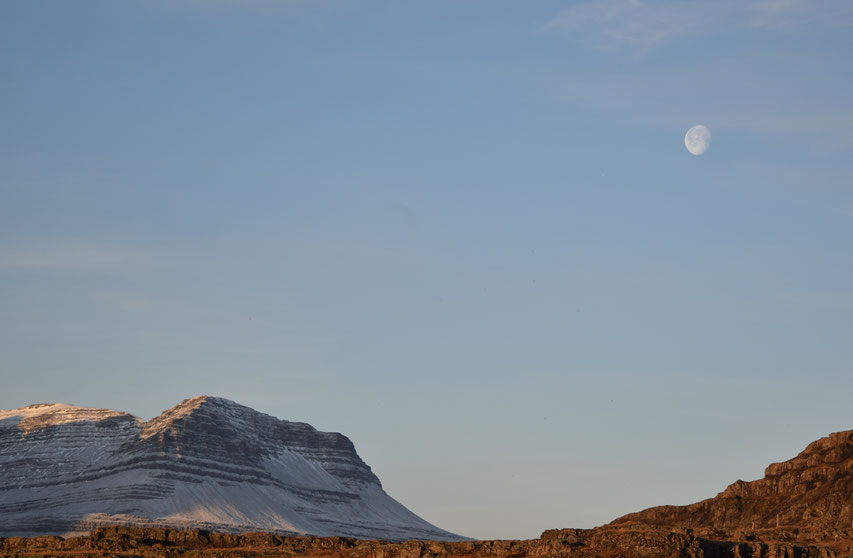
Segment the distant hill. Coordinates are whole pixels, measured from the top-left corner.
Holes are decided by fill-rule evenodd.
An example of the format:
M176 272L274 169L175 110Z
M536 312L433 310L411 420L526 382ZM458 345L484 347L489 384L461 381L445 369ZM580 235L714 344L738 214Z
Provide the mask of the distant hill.
M40 404L0 413L0 536L80 533L102 525L204 529L227 532L263 531L287 535L347 536L356 538L458 540L463 538L427 523L385 493L378 478L360 458L350 440L342 434L322 432L305 423L280 420L225 399L205 396L185 400L148 422L126 413L60 404Z

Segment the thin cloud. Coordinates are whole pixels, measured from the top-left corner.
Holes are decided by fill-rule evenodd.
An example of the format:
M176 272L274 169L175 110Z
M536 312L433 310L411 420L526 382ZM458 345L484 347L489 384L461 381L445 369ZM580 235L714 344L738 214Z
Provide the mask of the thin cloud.
M762 0L750 3L751 16L750 21L753 26L788 29L810 25L819 25L847 27L853 25L853 2L845 0Z
M137 251L112 247L78 240L55 239L24 242L14 245L0 245L0 270L12 271L16 270L67 271L91 269L104 269L124 267L141 261L143 255Z
M572 33L607 46L626 44L651 46L691 33L704 33L741 28L766 28L793 29L808 25L850 26L853 22L853 3L848 0L720 0L713 2L694 0L594 0L576 4L560 12L545 24L545 28Z
M696 4L682 2L671 4L651 5L641 0L599 0L578 4L562 11L546 24L545 28L601 35L609 41L651 45L688 32L697 25L699 14Z

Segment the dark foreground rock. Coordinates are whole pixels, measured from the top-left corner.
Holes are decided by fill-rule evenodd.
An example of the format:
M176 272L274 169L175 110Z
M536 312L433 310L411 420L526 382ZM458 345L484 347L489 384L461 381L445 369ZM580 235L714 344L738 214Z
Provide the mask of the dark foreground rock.
M849 533L834 532L835 538L824 540L828 533L804 533L781 530L730 533L716 532L672 532L640 524L623 524L592 529L562 529L545 531L538 539L515 541L510 540L449 542L423 541L392 542L341 537L290 537L264 533L234 534L147 528L108 527L95 529L89 535L65 539L51 536L0 539L0 555L21 557L30 556L136 556L143 557L188 556L208 557L237 556L251 557L294 556L341 558L465 558L482 557L506 558L545 557L590 558L839 558L852 554Z

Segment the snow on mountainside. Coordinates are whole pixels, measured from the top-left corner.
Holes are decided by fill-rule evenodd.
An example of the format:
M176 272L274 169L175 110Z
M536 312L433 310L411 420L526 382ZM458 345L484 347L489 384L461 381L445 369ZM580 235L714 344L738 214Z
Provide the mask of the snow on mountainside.
M341 434L321 432L307 424L280 420L225 399L205 396L188 399L147 422L126 413L60 404L41 404L0 413L0 536L73 533L108 524L207 529L232 532L263 531L285 534L343 535L362 538L458 540L462 538L422 520L384 492L379 480L357 454L351 441Z

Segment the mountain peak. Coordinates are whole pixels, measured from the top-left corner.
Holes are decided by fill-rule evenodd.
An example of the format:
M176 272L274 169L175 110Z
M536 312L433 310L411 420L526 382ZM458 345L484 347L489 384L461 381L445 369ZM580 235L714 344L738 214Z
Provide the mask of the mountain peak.
M159 419L160 417L179 418L191 414L202 407L223 412L239 412L249 414L254 414L270 416L226 398L208 395L201 395L182 400L153 419L152 421Z
M147 422L143 426L142 437L147 438L167 430L171 431L184 430L188 428L201 427L207 428L215 424L222 432L231 431L233 435L238 437L242 434L232 431L239 430L245 435L249 433L262 434L257 428L260 423L266 423L270 425L285 424L316 432L314 428L304 423L295 423L279 419L222 397L202 395L183 400Z
M191 414L197 409L207 402L212 397L208 396L198 396L185 399L145 423L145 430L142 437L145 437L155 431L164 424L174 421Z
M185 399L172 407L172 409L187 407L191 407L194 408L203 404L212 404L225 407L243 407L247 409L251 409L229 399L221 397L208 395L200 395Z
M184 459L189 457L239 462L243 464L253 463L272 456L283 449L319 455L332 451L349 457L343 459L327 459L326 470L345 484L380 484L378 479L357 455L351 441L340 433L322 432L305 423L282 420L224 398L208 396L199 396L184 400L142 425L141 438L164 454Z

